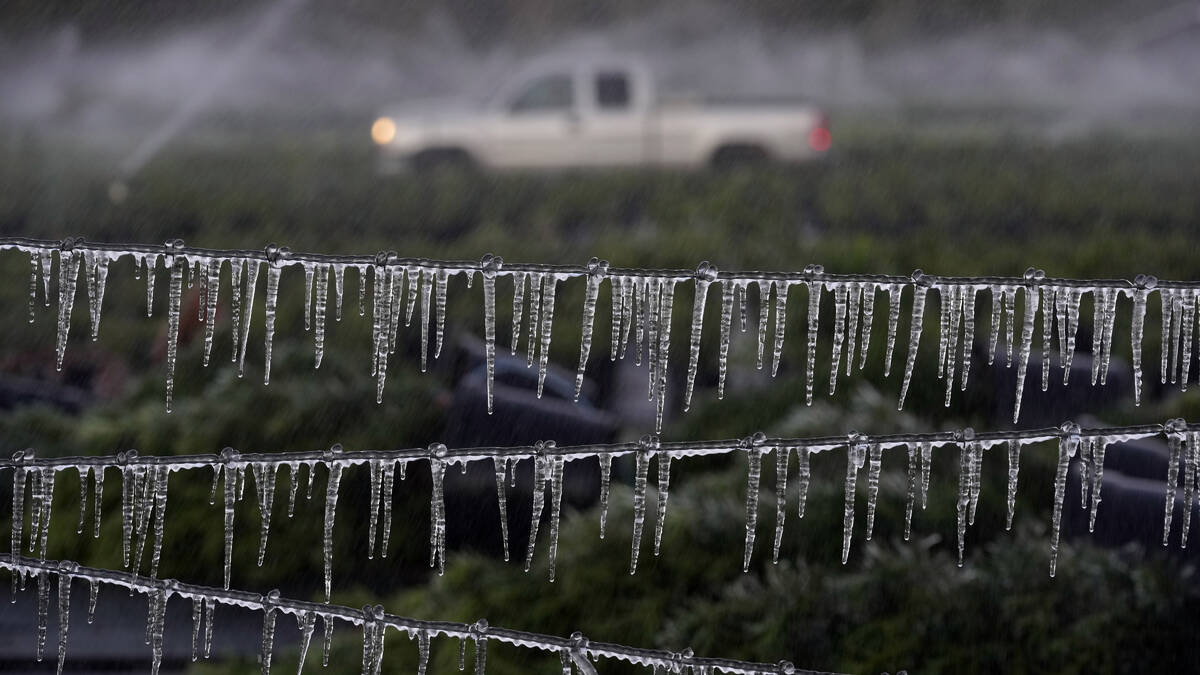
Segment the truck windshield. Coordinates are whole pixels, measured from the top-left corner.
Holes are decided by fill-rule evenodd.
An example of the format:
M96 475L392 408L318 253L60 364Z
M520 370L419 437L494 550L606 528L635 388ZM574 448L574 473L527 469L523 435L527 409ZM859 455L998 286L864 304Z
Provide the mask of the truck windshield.
M571 77L565 73L544 76L535 80L522 91L513 101L511 105L511 112L516 113L559 110L566 110L574 106L574 99L573 83Z

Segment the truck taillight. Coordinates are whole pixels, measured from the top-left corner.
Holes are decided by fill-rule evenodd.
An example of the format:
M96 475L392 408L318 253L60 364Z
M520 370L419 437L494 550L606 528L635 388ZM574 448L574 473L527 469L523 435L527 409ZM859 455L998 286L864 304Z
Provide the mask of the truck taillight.
M815 151L820 152L824 152L830 149L832 142L832 137L830 132L824 124L815 127L809 132L808 139L809 146Z

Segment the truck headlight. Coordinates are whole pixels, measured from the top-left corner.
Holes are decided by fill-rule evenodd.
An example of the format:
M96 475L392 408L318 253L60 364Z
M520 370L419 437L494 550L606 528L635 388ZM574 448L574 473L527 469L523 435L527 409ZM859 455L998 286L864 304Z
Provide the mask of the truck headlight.
M371 136L374 142L380 145L384 145L389 143L396 137L396 125L393 119L386 117L379 117L373 124L371 128Z

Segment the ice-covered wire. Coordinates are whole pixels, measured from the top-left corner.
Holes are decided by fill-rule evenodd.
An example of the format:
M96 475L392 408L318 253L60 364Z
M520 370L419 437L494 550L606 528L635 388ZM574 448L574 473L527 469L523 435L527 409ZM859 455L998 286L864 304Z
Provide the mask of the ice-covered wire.
M877 294L888 304L884 376L890 374L904 294L911 296L909 341L900 393L901 408L908 390L920 341L927 296L937 295L940 318L938 377L946 380L946 405L956 384L966 390L974 340L977 296L987 290L991 300L990 364L1007 344L1008 365L1019 364L1013 421L1018 417L1037 318L1041 314L1041 362L1048 363L1054 338L1066 385L1079 326L1081 296L1091 293L1094 307L1092 384L1106 383L1118 297L1125 295L1132 301L1132 345L1136 402L1141 399L1142 335L1148 297L1156 292L1163 302L1163 342L1171 347L1163 350L1162 377L1186 388L1192 361L1195 311L1200 299L1200 281L1161 281L1142 274L1132 280L1052 278L1031 267L1020 277L950 277L915 272L910 276L827 273L817 264L800 271L722 271L705 260L695 270L618 268L594 258L585 265L509 264L490 254L474 262L401 257L392 250L369 255L335 256L295 252L272 244L261 251L190 248L177 239L161 245L89 243L77 238L59 241L0 237L0 249L18 249L30 255L30 321L34 320L39 288L48 307L57 259L58 308L57 364L61 369L80 272L84 271L93 339L98 332L109 263L128 256L147 277L148 313L154 304L156 270L161 266L169 275L166 402L171 408L183 286L201 286L200 320L205 323L204 363L208 365L215 331L213 319L228 277L234 360L243 371L260 272L266 277L264 383L269 382L276 306L283 267L302 267L305 277L305 328L314 331L316 368L321 365L330 292L336 318L340 320L348 268L357 274L360 315L370 297L372 328L372 374L377 378L376 399L382 401L389 355L396 351L399 319L409 326L419 305L422 371L427 368L432 331L434 359L442 352L449 283L461 275L469 286L478 274L482 279L488 409L491 413L496 353L496 278L507 277L513 282L512 352L515 356L527 309L528 364L538 363L539 397L546 377L558 283L574 277L586 277L576 395L580 395L591 348L597 301L604 280L611 294L612 359L623 358L632 337L639 365L645 351L650 372L649 394L656 407L656 431L662 428L676 286L691 283L694 289L684 410L689 408L697 374L708 290L715 283L720 288L721 306L718 397L723 396L734 313L740 314L743 332L752 292L759 303L757 367L764 368L768 332L773 332L771 372L777 374L785 341L788 289L803 285L808 294L807 402L812 402L821 295L832 295L835 303L830 392L834 392L844 351L846 375L866 364ZM1049 367L1042 368L1042 390L1049 386Z
M368 555L374 556L378 522L382 516L382 555L387 556L394 480L405 476L409 462L427 462L431 480L430 564L443 572L446 561L445 475L450 466L481 462L495 474L505 548L507 552L506 490L516 462L532 459L534 479L532 521L524 568L530 569L547 490L550 498L549 574L554 579L565 462L594 458L600 463L601 537L606 519L613 457L634 454L632 572L636 570L646 516L649 464L657 463L658 504L654 551L658 555L666 513L670 461L682 457L744 453L748 461L744 569L749 569L755 542L762 460L769 455L776 460L777 506L773 561L780 555L790 458L796 455L799 513L803 518L812 455L843 447L847 451L842 553L846 562L855 525L856 490L859 470L868 466L866 539L872 536L884 451L906 449L908 482L905 534L907 539L919 488L922 509L927 501L932 449L950 445L959 451L958 543L961 564L967 526L972 524L979 497L983 452L1002 446L1008 449L1008 525L1013 521L1021 447L1056 440L1059 450L1051 546L1051 567L1054 571L1069 462L1079 455L1085 509L1090 506L1092 527L1099 507L1105 451L1110 444L1163 435L1172 451L1164 520L1164 545L1170 532L1179 464L1185 465L1185 499L1188 506L1200 492L1200 426L1172 419L1168 423L1083 429L1069 421L1059 427L975 433L971 428L953 431L869 436L852 431L845 435L802 438L770 438L760 432L738 440L662 442L656 435L645 435L636 442L559 447L551 440L523 446L450 449L439 443L416 449L344 451L340 445L318 452L240 453L229 447L217 455L147 456L132 450L109 456L41 458L26 450L0 462L0 470L13 469L12 551L20 551L27 483L32 494L29 551L39 543L44 556L56 473L76 469L80 480L80 528L82 532L89 475L98 498L94 521L99 522L99 497L107 471L115 469L121 480L124 564L137 572L146 540L153 534L151 576L156 575L170 472L207 467L213 471L212 501L216 500L220 478L224 478L224 585L230 584L235 505L253 476L261 517L259 565L267 547L277 472L288 467L290 518L300 482L307 482L310 497L317 466L326 472L323 544L326 598L331 590L334 524L343 469L365 463L371 468ZM1186 546L1190 518L1184 517L1180 544Z
M0 567L22 576L57 575L60 583L77 579L94 584L116 585L152 598L147 624L152 628L150 642L157 642L155 659L161 659L162 624L167 602L172 596L192 601L195 606L218 604L271 614L279 613L294 615L301 627L312 626L312 617L320 618L325 625L338 621L364 628L364 653L382 649L383 628L390 628L404 633L423 644L421 658L428 659L428 640L441 636L475 644L481 652L479 644L493 641L563 656L575 664L579 672L586 674L596 659L614 659L652 668L678 669L691 667L693 671L756 675L797 673L816 675L819 671L797 669L786 660L773 664L694 656L691 651L673 652L592 641L577 632L569 637L552 636L489 625L484 619L471 624L421 620L385 613L381 606L367 606L360 610L334 604L310 602L281 597L276 590L266 595L246 591L223 589L168 580L156 580L124 572L82 566L70 561L46 561L8 555L0 558ZM272 643L264 639L262 659L268 670ZM477 657L477 674L482 675L482 661ZM38 625L44 625L47 619L42 614ZM379 672L376 664L368 672ZM65 650L65 639L59 648Z

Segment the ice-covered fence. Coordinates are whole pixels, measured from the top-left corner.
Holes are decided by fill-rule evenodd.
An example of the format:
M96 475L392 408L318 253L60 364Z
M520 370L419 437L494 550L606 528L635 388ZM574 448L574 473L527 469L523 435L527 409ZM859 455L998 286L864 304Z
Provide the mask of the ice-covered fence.
M127 256L147 282L147 313L151 312L159 263L169 275L166 402L169 411L173 394L181 299L185 283L201 287L200 320L205 323L204 364L209 362L215 330L214 318L226 266L229 270L234 362L242 373L260 273L266 270L264 383L269 382L281 269L296 265L305 272L305 326L314 333L316 367L321 366L331 285L335 319L341 319L347 269L357 274L359 315L365 315L369 294L372 320L372 373L377 379L377 401L382 398L389 355L395 352L401 314L407 327L420 304L421 369L427 368L431 322L434 328L433 357L440 355L450 279L462 275L469 288L478 273L483 283L488 406L491 411L496 341L496 279L507 275L514 284L511 349L515 355L526 313L527 363L539 365L539 397L547 370L558 283L574 277L586 277L576 397L592 347L596 305L601 285L607 280L612 300L610 359L625 358L632 337L637 364L647 357L649 395L657 407L656 431L662 428L675 291L680 284L692 283L693 295L684 409L689 408L697 372L708 287L717 283L721 290L718 398L723 396L728 354L736 314L741 330L746 331L749 288L755 287L759 300L757 366L764 368L768 332L772 333L771 373L777 373L785 340L789 288L807 288L807 401L812 401L821 296L832 295L835 305L829 391L835 391L843 358L845 375L866 365L877 295L888 302L884 375L890 375L905 288L911 297L909 337L899 404L902 408L911 381L929 292L936 291L940 308L938 378L945 380L947 406L956 384L965 391L971 366L977 297L987 290L991 305L989 364L1002 351L1002 326L1009 365L1017 363L1015 422L1018 418L1037 316L1041 313L1043 365L1056 345L1064 380L1068 380L1080 319L1080 298L1090 293L1094 304L1091 384L1106 383L1118 298L1123 295L1132 299L1131 338L1136 402L1141 403L1143 321L1149 294L1158 292L1163 308L1162 378L1187 387L1200 282L1164 281L1141 275L1131 281L1056 279L1030 267L1023 277L944 277L915 272L910 276L828 274L817 264L798 272L722 271L704 261L694 270L623 269L594 258L586 265L508 264L489 254L477 261L447 261L399 257L394 251L368 256L333 256L294 252L272 245L262 251L189 248L177 239L162 245L102 244L73 239L58 241L0 237L0 248L24 251L30 259L30 321L34 320L39 289L47 306L51 305L51 280L57 275L57 363L62 366L80 269L84 271L93 339L97 336L109 264ZM1042 390L1048 388L1050 367L1042 369Z
M872 536L884 451L904 450L907 462L905 539L909 537L915 503L926 505L933 448L952 445L960 452L957 515L958 556L961 566L967 526L973 524L980 491L983 453L1004 447L1008 460L1007 527L1012 525L1022 447L1057 440L1058 456L1051 541L1050 572L1054 575L1069 463L1078 454L1084 501L1094 527L1103 479L1104 454L1109 445L1164 434L1170 449L1164 521L1164 546L1170 531L1180 463L1184 466L1185 505L1181 545L1186 546L1192 504L1200 487L1200 426L1173 419L1165 424L1084 429L1069 421L1056 428L977 433L970 429L948 432L870 436L853 432L843 436L807 438L769 438L760 432L746 438L712 441L662 442L652 434L632 443L560 447L550 440L529 446L452 449L436 443L427 448L381 451L343 451L340 445L320 452L240 453L228 447L218 455L146 456L131 450L114 456L38 458L29 450L0 462L0 471L13 470L11 552L22 551L27 491L31 510L27 550L45 556L56 475L70 470L78 473L80 489L79 533L83 532L91 482L94 499L94 536L99 537L100 508L107 470L115 470L121 481L123 561L135 574L141 570L146 544L153 536L149 574L156 577L161 548L170 472L211 468L213 480L210 502L214 504L222 484L224 516L224 586L230 586L235 503L244 496L248 470L253 476L260 514L259 566L263 563L269 535L278 469L288 467L288 517L292 517L299 488L312 497L316 468L326 471L323 531L324 589L328 600L332 577L333 531L343 470L354 465L367 465L371 475L367 556L375 556L377 538L386 557L391 527L393 486L397 475L403 480L412 461L427 466L431 477L430 565L442 572L446 563L444 477L451 466L487 461L494 470L505 556L508 560L507 491L519 461L532 461L535 479L530 533L525 554L525 569L529 571L548 489L550 502L549 575L554 580L565 462L595 459L599 462L600 535L605 534L612 459L626 454L635 456L631 574L636 571L646 517L649 465L653 459L657 468L657 506L653 553L660 554L673 459L745 452L748 462L743 568L748 570L755 544L762 461L771 453L776 461L776 515L772 559L777 562L782 541L791 456L797 456L798 516L804 517L812 455L844 447L847 452L842 557L846 562L855 526L856 488L861 468L867 467L866 539Z
M264 595L245 591L221 589L166 580L149 579L129 573L81 566L71 561L56 562L9 556L0 559L0 568L12 572L14 590L25 587L27 578L33 578L37 589L37 660L43 659L49 617L51 576L56 577L58 617L58 673L63 670L68 641L70 596L75 580L87 581L89 592L89 624L97 602L99 585L106 584L128 589L147 598L146 641L152 652L152 673L157 673L162 660L165 616L168 602L173 596L192 603L192 660L210 657L216 605L227 605L261 613L264 617L259 659L264 675L269 674L273 656L276 616L292 614L301 633L300 662L301 671L319 618L324 632L322 660L327 666L335 620L360 628L362 633L362 673L377 675L381 670L387 629L402 632L418 643L418 674L426 673L432 639L458 639L459 671L465 668L467 643L473 643L475 675L485 674L487 644L492 641L559 655L564 673L595 674L594 659L615 659L673 673L688 667L697 674L727 673L748 675L801 674L820 675L815 671L796 669L789 661L767 664L728 659L696 657L690 649L674 652L590 641L579 632L565 638L491 626L483 619L471 624L419 620L386 613L381 605L365 606L360 610L338 605L308 602L282 597L276 589Z

